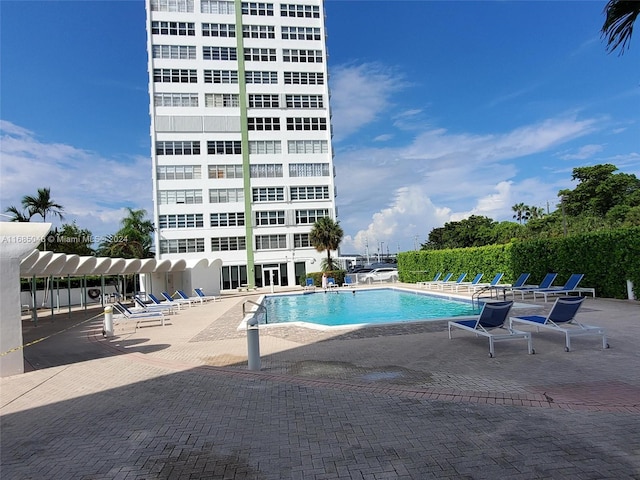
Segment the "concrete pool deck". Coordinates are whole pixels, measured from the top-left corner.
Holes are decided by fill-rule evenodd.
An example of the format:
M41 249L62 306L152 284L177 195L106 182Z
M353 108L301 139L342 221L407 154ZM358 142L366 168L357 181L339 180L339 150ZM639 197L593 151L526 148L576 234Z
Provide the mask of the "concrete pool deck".
M63 312L51 319L44 311L36 328L29 320L24 321L25 359L32 372L0 379L2 478L86 479L243 478L268 479L497 478L640 478L640 302L587 298L579 314L583 322L606 327L611 348L602 351L599 338L576 338L569 353L564 352L564 336L550 332L533 333L535 355L527 355L525 341L498 343L495 358L488 358L488 339L459 331L449 341L444 321L325 331L305 328L260 328L262 370L248 372L246 332L237 328L242 318L242 302L259 298L260 293L224 295L222 301L188 308L170 317L165 327L146 324L137 330L120 328L116 337L102 338L102 310ZM533 311L545 313L553 304L527 301Z

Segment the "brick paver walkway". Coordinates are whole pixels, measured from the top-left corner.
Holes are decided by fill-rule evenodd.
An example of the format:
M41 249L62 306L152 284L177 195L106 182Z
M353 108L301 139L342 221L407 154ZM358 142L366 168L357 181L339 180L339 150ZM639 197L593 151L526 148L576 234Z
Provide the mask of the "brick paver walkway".
M583 321L607 327L612 348L602 351L598 339L576 339L571 353L564 353L562 335L534 332L536 355L528 356L524 342L498 343L495 358L488 358L488 341L459 331L448 341L445 322L354 330L323 331L276 327L261 328L262 371L248 372L245 331L236 329L241 319L241 303L246 297L236 296L178 313L165 327L121 328L117 337L104 339L101 334L101 317L90 320L98 311L58 315L54 322L42 317L37 328L25 322L25 342L35 342L23 351L33 371L0 380L1 448L1 479L320 479L533 478L640 479L640 361L637 344L640 328L640 305L636 302L588 299L583 312Z

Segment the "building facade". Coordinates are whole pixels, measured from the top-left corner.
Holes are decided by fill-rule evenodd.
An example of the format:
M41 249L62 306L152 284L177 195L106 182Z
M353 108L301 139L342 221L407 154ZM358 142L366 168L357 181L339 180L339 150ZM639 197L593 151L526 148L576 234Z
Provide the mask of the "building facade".
M204 258L221 260L221 289L230 289L242 286L295 285L307 272L320 270L320 262L327 256L311 246L308 235L316 219L327 216L336 219L334 171L323 0L293 0L289 3L206 0L146 0L154 210L156 259L184 258L189 262Z

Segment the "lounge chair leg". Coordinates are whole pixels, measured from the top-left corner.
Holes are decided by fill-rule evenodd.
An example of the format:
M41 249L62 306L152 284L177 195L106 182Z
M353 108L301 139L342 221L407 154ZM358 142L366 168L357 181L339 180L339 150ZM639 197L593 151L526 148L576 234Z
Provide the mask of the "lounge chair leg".
M494 342L492 337L489 337L490 349L489 357L492 358L494 357Z

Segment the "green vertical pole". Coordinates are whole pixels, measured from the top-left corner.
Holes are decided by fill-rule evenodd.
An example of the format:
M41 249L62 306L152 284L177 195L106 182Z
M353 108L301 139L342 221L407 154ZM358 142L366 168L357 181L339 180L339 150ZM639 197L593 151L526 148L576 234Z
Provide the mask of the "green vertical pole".
M37 327L38 316L37 315L37 282L35 274L32 278L32 320L34 321L34 325Z
M71 286L70 275L67 275L67 280L68 300L68 316L72 315L71 314Z
M251 192L250 166L249 149L247 107L248 100L246 89L246 77L245 73L242 12L242 0L235 0L236 28L238 68L239 99L240 111L241 144L242 152L244 205L246 246L247 278L249 288L255 287L254 257L253 242L253 232L251 212L252 201Z

